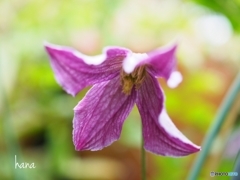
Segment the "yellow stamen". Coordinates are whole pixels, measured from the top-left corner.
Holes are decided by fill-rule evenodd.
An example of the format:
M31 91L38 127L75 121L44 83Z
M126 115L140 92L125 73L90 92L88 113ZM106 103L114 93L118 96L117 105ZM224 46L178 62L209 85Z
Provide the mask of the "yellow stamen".
M121 73L121 78L122 92L126 94L126 95L130 95L130 94L134 85L137 90L145 79L146 71L145 66L141 66L137 68L132 72L133 73L127 74L122 68Z

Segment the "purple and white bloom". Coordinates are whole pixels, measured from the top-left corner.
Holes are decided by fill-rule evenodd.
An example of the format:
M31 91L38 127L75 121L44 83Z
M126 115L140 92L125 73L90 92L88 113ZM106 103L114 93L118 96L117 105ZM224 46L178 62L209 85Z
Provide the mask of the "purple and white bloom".
M182 80L181 74L176 71L176 59L175 57L176 45L159 49L146 54L133 53L128 49L120 47L106 47L101 55L93 56L88 56L83 54L72 48L46 43L45 48L49 55L52 68L56 79L66 92L74 96L84 88L88 86L93 85L82 100L77 105L74 109L73 130L73 140L76 150L100 150L109 145L120 138L122 127L125 120L129 114L135 103L141 116L144 142L144 147L146 150L159 155L176 157L185 156L200 150L200 147L194 144L181 133L172 122L167 113L164 104L164 94L156 78L163 77L166 79L169 86L174 87Z

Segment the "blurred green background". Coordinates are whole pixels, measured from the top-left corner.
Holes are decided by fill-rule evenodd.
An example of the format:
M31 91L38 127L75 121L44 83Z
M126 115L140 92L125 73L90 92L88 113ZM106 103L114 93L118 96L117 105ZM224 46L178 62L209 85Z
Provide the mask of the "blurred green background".
M176 126L191 140L200 146L213 120L219 106L230 85L240 68L240 0L234 0L118 0L73 0L69 1L57 0L0 0L0 7L0 164L0 179L7 180L15 179L26 180L125 180L141 180L140 148L141 140L141 129L139 113L135 107L125 123L122 132L121 139L103 150L94 152L89 151L79 152L75 151L72 141L72 128L73 108L84 95L87 89L74 98L64 92L54 79L47 55L43 47L44 41L67 46L71 46L88 55L95 55L101 53L103 47L109 45L125 46L135 52L147 52L171 42L179 42L177 54L178 60L178 68L183 75L183 82L176 89L171 89L166 86L165 80L159 80L166 94L166 106L169 114ZM238 97L217 139L213 143L213 147L199 177L200 180L213 179L208 175L212 171L233 171L234 162L240 146L239 119L239 97ZM183 158L173 158L157 156L147 152L147 180L185 180L197 155L197 153ZM15 154L19 163L26 162L35 164L36 169L14 169ZM218 178L227 179L227 177Z

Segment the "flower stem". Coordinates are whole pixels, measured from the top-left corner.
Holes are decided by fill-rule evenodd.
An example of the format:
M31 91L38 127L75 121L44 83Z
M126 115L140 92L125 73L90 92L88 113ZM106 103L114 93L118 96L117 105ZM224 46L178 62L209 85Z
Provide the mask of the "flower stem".
M234 172L237 172L239 176L240 174L240 149L236 158ZM233 176L231 180L237 180L240 178L237 176Z
M236 99L240 90L240 74L239 72L231 87L230 88L219 109L215 119L208 132L202 146L202 149L195 162L193 165L193 166L188 177L188 180L193 180L197 179L197 178L205 160L208 154L213 142L219 131L232 105Z
M144 140L142 136L141 151L141 166L142 170L141 168L142 176L142 180L146 180L146 153L144 147Z

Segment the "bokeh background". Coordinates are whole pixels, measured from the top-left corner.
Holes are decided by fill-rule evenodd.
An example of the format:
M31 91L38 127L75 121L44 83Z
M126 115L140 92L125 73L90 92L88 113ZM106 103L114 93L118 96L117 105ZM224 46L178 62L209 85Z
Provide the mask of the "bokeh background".
M0 6L0 165L0 179L7 180L15 179L28 180L135 180L141 179L140 149L141 139L140 115L135 107L124 124L121 139L103 150L94 152L89 151L79 152L75 151L72 141L72 128L73 108L84 95L87 88L74 98L64 92L56 82L46 53L43 47L44 41L67 46L71 46L88 55L100 54L105 46L114 45L126 47L135 52L147 52L171 42L178 42L178 68L183 75L183 82L176 89L171 89L166 86L165 80L158 79L166 94L166 106L169 114L176 126L191 140L200 146L229 87L240 68L240 0L88 0L0 0ZM209 179L210 171L233 171L235 160L240 147L239 118L239 97L238 97L216 140L199 176L200 180ZM147 180L185 180L198 154L194 154L183 158L169 158L147 153ZM14 164L15 154L18 162L35 163L36 169L15 169Z

